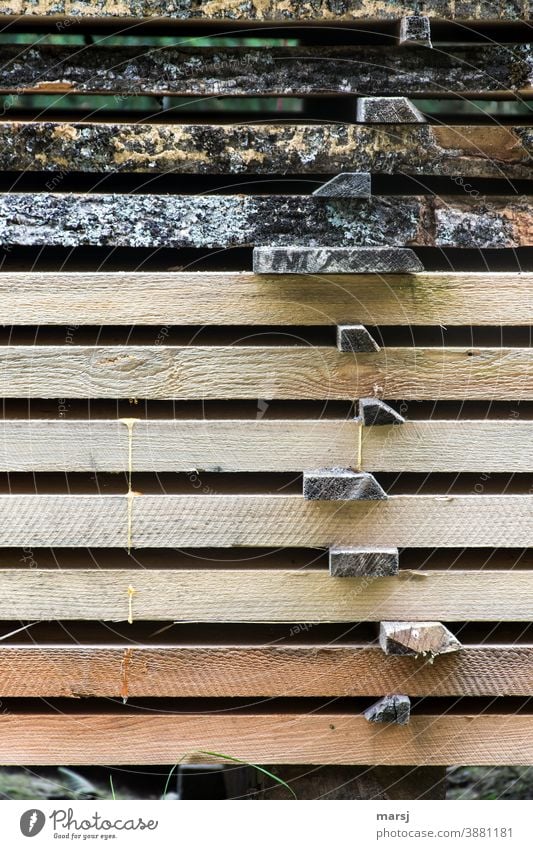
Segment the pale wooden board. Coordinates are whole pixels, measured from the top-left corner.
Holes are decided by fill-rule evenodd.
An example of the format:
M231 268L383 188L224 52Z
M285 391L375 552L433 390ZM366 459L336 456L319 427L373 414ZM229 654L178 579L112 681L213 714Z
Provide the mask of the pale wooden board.
M533 400L533 348L404 348L386 347L379 352L352 355L327 346L182 346L149 345L113 346L58 345L26 346L0 346L0 395L5 397L54 398L244 399L249 398L284 399L351 400L377 393L385 398L428 399L470 399Z
M0 471L125 471L129 465L129 444L131 439L131 471L209 471L214 472L255 471L300 471L314 467L356 467L358 462L361 425L353 419L333 420L323 418L314 420L297 419L281 420L136 420L131 424L131 438L125 423L111 420L0 420Z
M131 471L187 471L230 472L253 471L303 471L314 468L341 467L388 472L533 472L533 421L501 420L459 420L409 421L401 426L362 427L355 419L262 419L254 420L238 419L146 420L136 419L131 426ZM125 423L117 420L14 420L4 419L0 424L0 471L118 472L128 470L130 435ZM362 436L361 466L359 466L359 441Z
M458 419L447 421L408 421L402 425L370 427L362 428L362 468L369 471L410 472L511 472L524 473L533 471L533 421L501 420L470 421Z
M394 20L406 15L419 14L420 3L409 0L338 0L333 4L327 0L312 2L308 0L268 0L212 0L200 3L196 0L183 0L169 5L168 0L153 0L149 3L139 4L138 0L124 0L118 4L115 0L8 0L1 7L1 15L64 18L71 22L85 18L123 19L166 18L170 21L226 21L230 23L256 23L272 21L278 23L305 22L334 25L359 20ZM424 5L424 14L436 19L504 22L530 18L530 0L501 0L497 3L492 0L464 0L458 5L455 0L428 0ZM60 20L59 32L68 31L68 24Z
M133 95L299 96L314 94L351 96L355 94L421 97L509 97L514 93L527 97L532 93L531 45L494 44L447 45L424 51L393 45L392 41L385 45L247 47L198 46L109 46L102 44L79 46L34 43L24 54L21 44L2 44L0 51L0 91L23 93L103 93ZM501 128L488 126L475 129L483 147L483 133L498 135ZM254 132L261 132L261 125L255 125ZM359 156L360 150L353 150L350 155ZM427 152L420 148L421 157Z
M131 543L132 547L277 546L334 547L365 545L404 547L526 547L530 545L533 514L533 495L417 495L395 496L376 502L325 502L307 501L300 495L139 495L131 500ZM128 543L128 500L126 495L7 495L0 495L0 546L49 547L125 547ZM385 619L402 619L389 614ZM436 615L425 619L443 618Z
M408 726L373 724L360 715L343 713L305 714L297 713L239 714L222 711L215 714L184 713L160 715L125 712L121 714L33 714L5 713L0 715L0 756L3 765L121 764L170 764L188 762L214 762L205 752L221 752L249 763L269 764L298 763L308 764L461 765L533 765L533 715L489 714L412 715Z
M349 170L357 170L389 174L426 174L446 176L526 179L531 176L533 146L530 126L477 126L387 125L383 126L335 124L326 125L280 124L177 124L3 121L0 125L0 169L8 171L63 171L115 173L265 174L328 174ZM343 75L350 60L340 64L337 72ZM299 60L288 63L298 68ZM371 67L371 60L367 58L366 69Z
M433 619L447 621L530 621L533 617L533 572L497 570L401 571L398 576L377 579L361 578L331 578L326 571L221 569L145 570L106 569L103 554L98 569L0 569L0 618L14 620L107 620L124 621L128 618L129 586L136 590L132 603L132 620L216 622L278 622L295 623Z
M307 246L314 244L329 246L430 246L446 248L516 248L533 245L533 211L528 195L502 196L476 196L472 192L449 196L425 195L392 196L374 195L367 199L326 199L310 195L176 194L153 194L45 193L0 193L0 245L76 247L85 245L139 248L226 248L240 246Z
M247 272L84 272L6 272L0 274L0 324L92 325L109 324L172 325L262 325L331 325L360 322L372 325L528 325L533 323L533 274L502 272L449 272L383 275L257 275Z
M469 645L460 652L443 656L431 662L427 659L384 655L380 648L360 645L260 646L152 646L126 643L120 646L78 645L0 646L0 698L67 697L140 698L153 697L326 697L378 696L390 691L415 696L530 696L533 677L533 645Z

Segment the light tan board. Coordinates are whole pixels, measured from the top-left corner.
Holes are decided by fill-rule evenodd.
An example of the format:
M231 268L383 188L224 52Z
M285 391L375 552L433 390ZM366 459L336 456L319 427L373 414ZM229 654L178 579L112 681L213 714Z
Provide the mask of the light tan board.
M533 517L533 495L417 495L393 496L383 501L331 502L307 501L300 495L135 495L131 505L131 543L133 547L163 547L304 546L319 547L360 545L406 547L529 547L532 543ZM0 546L61 547L125 547L128 543L128 500L126 495L14 495L0 495ZM427 615L426 619L446 619L438 615ZM384 619L401 619L401 616L387 615Z
M342 578L332 579L325 571L257 570L139 570L105 569L105 554L100 568L91 570L76 569L42 570L0 569L0 617L4 619L41 620L47 619L124 621L129 618L129 587L136 591L132 601L132 619L213 622L280 622L293 623L434 619L448 621L530 621L533 617L533 571L469 571L400 572L399 576L377 579Z
M300 471L314 467L355 467L358 461L361 425L352 419L342 420L203 420L135 420L131 429L132 471L200 471L223 472L246 471ZM93 419L89 421L43 420L5 420L0 422L0 471L126 471L129 465L129 434L125 422Z
M366 646L223 646L195 647L149 646L125 644L121 646L4 646L0 648L0 698L65 697L142 698L151 697L326 697L377 696L390 691L416 696L477 696L530 695L533 676L533 646L467 646L459 653L440 657L432 663L426 658L387 656L379 648Z
M0 126L0 169L10 171L65 171L115 173L265 174L320 174L352 170L391 174L428 174L445 176L525 179L530 178L533 154L530 128L526 126L469 126L395 125L375 126L339 124L323 125L284 124L278 125L214 124L76 123L31 121L23 122L1 121ZM342 76L353 60L346 60L337 67ZM287 62L295 69L301 64L298 55ZM194 55L195 66L201 65L202 55ZM371 68L371 59L366 57L366 69Z
M380 352L354 355L340 352L334 347L176 346L83 346L70 345L0 346L0 394L5 397L64 398L240 399L253 398L280 399L355 399L376 394L386 398L429 399L533 399L533 348L383 348Z
M131 471L187 471L228 472L257 471L302 471L316 467L359 467L359 439L362 437L361 468L370 471L397 472L533 472L533 422L516 420L454 421L410 421L401 426L362 427L353 419L201 420L135 420L131 432ZM113 472L126 471L129 466L129 432L124 422L113 420L3 420L0 424L0 471L32 471Z
M525 473L533 471L533 422L512 420L472 421L458 419L449 421L409 421L400 426L383 426L362 428L362 468L369 471L408 472L515 472Z
M149 3L139 4L138 0L124 0L120 4L113 0L7 0L1 10L3 15L61 17L73 22L79 18L116 18L121 19L162 18L178 21L218 21L255 23L268 22L287 23L305 21L320 24L339 24L357 20L396 19L404 15L419 14L420 3L407 0L339 0L334 4L326 0L285 0L282 4L277 0L250 0L244 4L241 0L210 0L200 3L196 0L183 0L169 5L168 0L153 0ZM501 0L497 3L492 0L464 0L459 4L454 0L428 0L424 5L424 14L437 19L504 22L530 18L530 3L526 0Z
M430 273L383 275L257 275L247 272L96 273L39 272L5 272L0 275L0 324L97 325L103 324L178 325L332 325L346 323L360 323L374 325L528 325L533 323L533 273Z
M251 763L356 764L494 765L499 764L522 765L533 764L533 715L413 715L408 726L373 724L357 714L235 714L220 712L215 715L203 714L156 715L128 714L0 714L0 747L2 763L6 765L116 764L160 764L213 761L204 751L221 752Z

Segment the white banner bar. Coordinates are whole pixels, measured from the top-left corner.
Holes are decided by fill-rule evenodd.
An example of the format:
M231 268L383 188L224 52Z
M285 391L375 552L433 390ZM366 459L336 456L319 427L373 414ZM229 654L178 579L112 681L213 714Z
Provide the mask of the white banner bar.
M178 847L216 849L285 849L300 847L307 849L329 849L338 845L353 849L380 847L384 849L438 849L442 847L493 848L515 847L529 849L533 846L531 823L533 803L525 801L331 801L312 801L272 801L253 804L249 801L131 801L35 802L5 801L0 806L1 843L9 848L30 846L39 849L71 844L125 847Z

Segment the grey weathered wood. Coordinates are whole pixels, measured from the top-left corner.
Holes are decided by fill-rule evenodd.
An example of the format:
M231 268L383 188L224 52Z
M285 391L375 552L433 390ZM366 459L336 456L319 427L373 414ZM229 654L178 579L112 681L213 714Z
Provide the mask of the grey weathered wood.
M381 45L266 47L175 47L125 46L101 44L78 46L33 43L26 48L19 44L0 44L0 91L26 93L105 93L127 95L280 95L369 95L423 97L508 97L515 93L531 98L533 85L532 48L530 44L484 44L450 45L430 52L405 49L401 46Z
M423 265L414 252L407 248L371 247L345 248L319 247L321 248L293 247L282 248L261 246L254 249L253 266L254 274L317 274L321 273L336 274L348 274L372 272L395 273L413 273L423 271Z
M430 655L431 658L439 655L458 651L462 649L462 644L448 628L440 622L424 621L417 622L399 621L386 621L380 623L379 643L382 649L386 654L419 656Z
M353 198L367 198L371 196L371 176L369 172L346 172L337 175L314 191L313 196L334 198L338 197Z
M383 425L391 425L404 424L405 418L385 402L378 398L374 397L368 398L360 398L358 404L358 412L364 426Z
M399 570L399 554L397 548L387 547L374 548L366 547L356 547L352 548L329 548L329 572L332 577L342 578L347 577L383 577L397 574Z
M431 23L429 17L422 15L413 15L404 17L400 20L399 37L399 44L403 46L417 46L432 47L431 36Z
M425 246L473 248L512 248L533 244L533 210L528 197L444 197L415 196L373 197L367 200L321 199L309 196L177 195L0 193L0 244L6 246L44 245L70 247L85 245L127 247L220 248L241 245L305 246L312 242L333 246Z
M365 472L355 472L349 469L319 469L317 470L304 472L303 485L303 492L305 500L316 501L382 500L388 498L386 493L371 473Z
M376 341L364 325L339 325L337 328L337 347L339 351L353 353L363 353L376 352L380 351L380 347Z
M306 0L250 0L211 0L207 4L195 0L182 0L169 4L168 0L153 0L149 3L140 3L136 0L124 0L120 4L115 0L6 0L1 8L4 16L26 16L61 18L55 25L61 33L77 20L101 18L110 23L122 23L126 20L165 19L166 23L182 21L224 21L254 24L265 22L286 23L314 22L323 26L362 21L394 20L402 16L416 14L421 4L413 0L337 0L333 3L326 0L311 3ZM466 0L424 0L424 11L429 17L448 20L506 22L529 18L531 9L529 0Z
M370 722L387 723L391 723L399 725L404 725L409 724L411 703L408 696L394 694L392 695L387 695L367 709L364 713L365 718Z
M414 123L425 123L426 119L418 109L405 97L367 97L358 99L357 106L357 121L363 123L384 123L391 124Z

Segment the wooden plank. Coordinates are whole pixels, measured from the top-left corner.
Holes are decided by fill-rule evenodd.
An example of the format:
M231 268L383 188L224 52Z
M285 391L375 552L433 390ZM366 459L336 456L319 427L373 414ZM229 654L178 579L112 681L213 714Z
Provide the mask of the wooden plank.
M452 272L382 275L300 276L256 275L246 272L52 272L5 272L0 275L0 323L68 325L131 324L236 325L260 324L334 325L351 321L374 325L528 325L533 323L533 273L487 272L480 273Z
M227 21L233 23L259 23L264 22L291 23L308 22L322 25L347 23L354 21L396 20L404 16L418 13L420 4L411 0L338 0L333 4L327 0L312 2L308 0L286 0L280 5L279 0L249 0L245 3L240 0L211 0L207 3L200 3L196 0L184 0L170 4L165 0L153 0L149 3L139 4L138 0L124 0L119 4L114 0L6 0L1 9L2 15L65 18L71 23L87 18L136 19L164 18L175 21ZM497 4L492 0L464 0L458 5L455 0L428 0L424 5L424 15L436 19L475 21L513 22L531 17L529 0L500 0ZM64 23L59 31L68 24Z
M316 174L352 170L389 174L399 173L525 179L531 177L533 144L531 126L443 126L390 124L386 127L342 124L319 125L286 123L274 125L240 124L213 125L207 124L90 123L24 122L3 120L0 124L0 169L16 171L66 171L112 173L136 173L269 174L275 173Z
M9 345L0 347L0 394L6 397L45 398L141 398L164 399L328 399L351 400L377 393L385 398L444 399L533 399L533 351L529 348L383 348L380 352L349 355L332 347L224 346L164 346Z
M408 726L383 726L367 722L362 716L345 713L232 714L222 711L213 715L184 713L159 715L138 713L40 714L5 713L0 715L0 746L2 765L107 764L163 764L214 761L204 751L224 752L247 763L375 764L406 765L417 763L427 765L524 765L533 764L533 715L483 714L413 715Z
M511 197L435 196L375 196L369 199L334 200L306 195L180 195L1 193L0 198L0 246L44 245L66 247L85 245L122 247L225 248L250 245L307 245L311 242L331 246L426 246L468 248L513 248L533 245L533 208L527 195Z
M125 495L37 495L1 494L0 499L0 547L126 547L129 543L128 501L131 509L131 546L140 547L268 546L342 547L349 546L432 547L528 547L531 543L531 524L533 516L533 497L529 495L420 495L394 496L379 502L309 502L299 495L135 495L131 500ZM442 612L421 617L446 620ZM400 615L384 614L381 619L403 619ZM405 618L414 619L413 613Z
M86 45L82 47L34 43L26 48L23 44L2 44L0 48L0 91L22 93L153 95L197 96L202 95L230 96L241 95L269 96L340 95L401 95L413 97L464 97L531 96L533 85L531 65L532 49L530 44L449 45L424 52L386 45L267 47L171 47ZM261 134L261 126L253 129Z
M253 646L152 646L126 643L119 646L84 645L0 646L0 698L65 697L139 698L181 697L188 698L217 697L373 697L390 690L413 696L530 696L533 673L533 645L485 645L465 646L460 653L440 657L434 663L409 657L387 656L378 647L357 645Z
M40 620L86 620L127 621L129 614L128 586L135 589L132 605L132 620L216 622L340 622L427 619L450 621L530 621L533 613L533 572L514 570L477 571L471 570L400 571L396 577L332 579L327 572L318 570L170 569L106 569L103 556L101 569L31 569L13 568L0 570L0 614L3 619ZM199 531L206 527L201 512L197 520Z
M357 465L361 426L356 420L214 420L135 420L133 424L131 471L209 471L213 472L254 471L299 471L319 465L331 467L353 467ZM0 422L0 471L125 471L129 465L129 436L126 424L115 420L4 420Z
M368 471L397 472L533 472L533 459L530 447L533 441L533 421L503 420L410 421L399 427L362 428L354 419L177 420L135 420L132 433L132 471L202 471L206 472L301 471L318 467L359 468L359 437L363 439L362 468ZM0 471L27 471L118 472L128 469L129 437L125 424L115 420L40 420L6 419L0 422Z
M475 421L462 420L444 421L409 421L400 426L390 426L366 428L362 430L362 468L372 471L407 472L455 471L460 472L533 472L533 460L531 446L533 442L533 421L511 420Z

